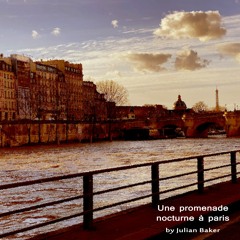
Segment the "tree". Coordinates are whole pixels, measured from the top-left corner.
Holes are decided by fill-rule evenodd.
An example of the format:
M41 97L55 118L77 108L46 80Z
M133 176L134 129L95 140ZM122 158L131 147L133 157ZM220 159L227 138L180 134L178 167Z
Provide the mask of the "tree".
M96 83L97 89L98 92L103 94L105 95L105 99L110 102L115 102L116 104L116 105L120 106L128 103L128 92L126 88L122 85L112 80L104 80Z
M195 103L192 108L194 111L199 113L208 111L208 106L202 101L198 101L200 102Z

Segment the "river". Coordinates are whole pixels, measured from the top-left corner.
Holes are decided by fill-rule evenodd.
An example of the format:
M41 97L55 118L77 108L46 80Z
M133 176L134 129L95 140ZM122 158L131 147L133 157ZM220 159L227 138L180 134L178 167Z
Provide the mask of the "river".
M1 172L10 171L15 175L14 179L16 180L21 171L28 172L29 176L39 174L48 175L54 173L62 174L87 171L131 164L156 161L200 154L211 153L232 150L240 148L240 139L236 138L231 138L211 137L213 138L199 139L174 139L143 141L122 141L104 142L89 144L74 144L54 146L44 146L24 147L4 149L0 149L1 168ZM9 181L12 175L9 175L10 178L4 179L4 182Z
M88 171L141 163L158 161L182 157L189 156L235 150L240 150L240 139L236 138L226 138L221 136L202 139L170 139L146 141L124 141L102 142L89 144L85 143L62 145L24 147L8 149L1 149L0 154L1 163L0 176L0 184L57 175ZM48 201L58 197L69 196L75 194L81 194L81 183L74 181L63 182L58 183L48 184L48 190L38 187L34 187L30 189L22 188L7 190L1 190L0 201L0 212L15 209L19 206L26 206L44 201ZM18 216L13 219L6 217L0 220L2 231L8 231L17 225L37 223L52 219L57 215L59 216L59 209L52 209L50 207L40 213L36 211L32 212L25 216ZM100 190L110 186L126 182L128 184L136 181L149 179L149 171L137 172L134 170L119 176L112 174L99 175L94 181ZM162 169L161 176L170 171L172 174L177 173L186 172L186 170L196 166L196 160L184 166L176 164L170 169ZM141 187L134 192L128 192L124 191L115 197L125 199L143 194L147 190ZM111 203L115 201L114 197L105 196L96 198L97 206L102 206ZM65 211L70 214L77 210L82 203L76 202L64 206ZM27 236L34 235L34 230L30 233L16 235L12 238L4 238L7 239L27 239ZM75 223L81 221L80 217L59 225L58 227L64 227ZM113 211L119 211L136 205L131 205L118 207ZM212 161L215 165L226 160L217 158L217 161ZM111 211L95 215L95 217L111 213ZM193 180L187 178L182 181L188 182ZM168 182L161 187L167 188L169 184ZM178 182L174 182L171 187L177 186ZM51 231L51 227L44 230ZM143 201L137 204L147 203Z

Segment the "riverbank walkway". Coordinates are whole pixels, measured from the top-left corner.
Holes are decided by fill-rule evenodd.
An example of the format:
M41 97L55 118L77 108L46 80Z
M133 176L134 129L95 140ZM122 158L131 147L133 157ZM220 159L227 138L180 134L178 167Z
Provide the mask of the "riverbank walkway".
M226 182L210 186L205 188L203 194L196 191L180 195L160 201L157 209L149 205L142 206L107 217L95 220L92 229L84 231L82 225L75 226L57 231L53 233L47 233L31 239L62 240L119 240L168 239L181 240L194 239L198 240L207 239L211 240L218 239L239 239L233 237L240 236L240 228L238 211L240 213L240 179L238 178L236 183ZM194 218L194 221L178 221L178 219L174 221L173 217L177 218ZM159 211L163 206L170 207L172 211ZM200 206L201 211L192 211L195 206ZM179 212L182 207L188 207L187 211ZM205 207L212 206L212 211L206 211ZM214 210L218 207L218 211ZM169 221L165 221L167 217ZM161 222L159 217L162 217ZM171 230L173 233L169 234Z

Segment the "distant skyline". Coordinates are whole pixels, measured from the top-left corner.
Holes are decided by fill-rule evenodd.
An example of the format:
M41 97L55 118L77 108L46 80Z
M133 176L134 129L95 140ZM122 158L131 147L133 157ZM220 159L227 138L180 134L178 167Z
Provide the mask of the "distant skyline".
M83 64L84 79L96 82L100 80L114 80L126 87L129 92L130 105L162 104L171 109L179 94L190 109L196 102L203 101L210 107L214 107L216 99L215 94L216 87L219 91L219 104L230 110L240 105L240 9L240 0L147 0L50 0L0 0L0 21L1 31L0 36L1 52L6 56L16 53L28 56L34 60L47 59L63 59L73 62Z

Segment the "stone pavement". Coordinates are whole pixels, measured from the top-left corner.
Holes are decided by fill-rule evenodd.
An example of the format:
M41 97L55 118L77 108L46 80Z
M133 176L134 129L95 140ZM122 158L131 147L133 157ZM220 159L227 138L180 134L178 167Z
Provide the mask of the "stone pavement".
M199 240L206 239L210 240L239 239L239 235L240 225L239 221L240 203L240 183L234 184L230 182L226 182L205 188L204 193L200 194L196 191L160 201L159 206L165 206L175 208L175 211L160 211L151 207L150 205L146 205L97 220L94 223L94 228L91 230L83 230L81 225L72 227L51 233L41 235L31 239L46 240L115 240L141 240L145 239L160 240L181 240L194 239ZM223 206L228 206L229 210L227 212L222 210L210 212L204 210L205 205L214 207ZM189 206L188 210L195 206L201 207L201 211L193 211L179 212L180 207L184 207ZM177 221L180 217L189 219L192 217L195 221ZM205 229L211 233L206 232L202 233L200 229ZM157 217L163 217L162 221L157 221ZM238 238L231 238L234 234L238 234ZM202 214L204 221L200 221L199 218ZM214 217L216 218L210 224L209 221ZM163 221L164 218L169 218L170 221ZM169 232L170 230L174 232L171 235ZM214 234L210 231L218 231ZM238 233L235 232L237 228Z

